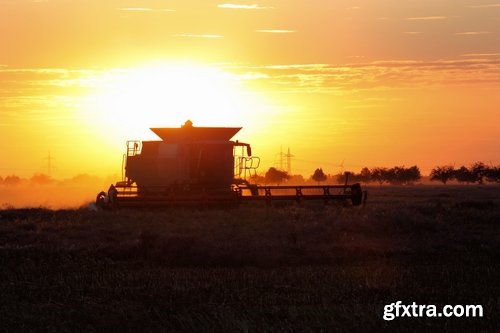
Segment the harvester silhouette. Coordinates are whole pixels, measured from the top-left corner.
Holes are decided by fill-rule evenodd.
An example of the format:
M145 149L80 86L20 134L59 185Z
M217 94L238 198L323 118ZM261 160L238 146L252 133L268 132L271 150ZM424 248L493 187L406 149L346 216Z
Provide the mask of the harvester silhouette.
M107 192L102 191L97 196L96 205L103 208L116 207L145 207L154 206L161 207L193 205L198 206L213 206L230 207L245 201L256 201L260 200L270 203L277 200L294 200L298 202L305 200L323 200L327 202L334 200L350 201L355 206L361 204L363 196L360 184L347 185L347 179L345 185L291 186L271 186L252 184L248 181L255 174L261 160L253 155L250 144L230 140L242 128L212 127L194 127L191 121L187 121L181 128L150 128L161 140L152 141L127 141L127 151L124 155L122 180L111 186Z

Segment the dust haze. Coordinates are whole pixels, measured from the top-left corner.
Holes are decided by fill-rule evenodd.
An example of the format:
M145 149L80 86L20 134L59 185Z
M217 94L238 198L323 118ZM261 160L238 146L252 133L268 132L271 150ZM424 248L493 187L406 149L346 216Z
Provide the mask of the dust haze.
M90 205L94 202L96 194L103 189L107 189L111 183L118 178L114 176L106 178L102 178L95 176L86 174L82 174L66 179L55 179L43 174L36 174L29 178L21 178L15 175L0 177L0 208L40 207L56 209L69 208L77 208Z

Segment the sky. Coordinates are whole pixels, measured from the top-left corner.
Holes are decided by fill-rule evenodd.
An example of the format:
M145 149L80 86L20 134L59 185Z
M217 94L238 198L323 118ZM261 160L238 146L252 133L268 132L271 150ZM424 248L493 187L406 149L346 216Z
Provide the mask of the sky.
M179 126L190 118L196 126L238 126L244 129L234 138L252 144L254 154L261 157L261 172L279 163L279 153L290 148L292 155L292 172L309 176L319 167L331 174L344 170L358 171L363 167L418 165L424 174L436 165L469 165L477 161L500 165L500 1L430 0L327 1L323 0L214 1L202 0L0 0L0 141L2 145L0 176L15 174L26 177L42 171L58 179L84 173L103 176L120 175L126 139L155 139L148 127ZM52 167L48 171L49 153Z

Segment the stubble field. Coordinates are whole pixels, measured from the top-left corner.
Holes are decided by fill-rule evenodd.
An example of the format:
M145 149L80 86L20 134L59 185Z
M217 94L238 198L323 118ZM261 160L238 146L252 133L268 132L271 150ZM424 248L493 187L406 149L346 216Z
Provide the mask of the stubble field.
M367 207L354 207L338 204L307 203L302 205L284 204L273 207L245 204L236 209L224 210L175 209L168 211L133 210L97 211L87 208L71 210L23 209L0 209L0 331L117 332L157 331L174 332L261 332L265 331L338 332L391 330L398 331L499 331L500 302L500 186L443 186L379 187L370 187ZM485 310L483 318L396 318L391 321L383 321L384 306L397 301L407 304L481 304Z

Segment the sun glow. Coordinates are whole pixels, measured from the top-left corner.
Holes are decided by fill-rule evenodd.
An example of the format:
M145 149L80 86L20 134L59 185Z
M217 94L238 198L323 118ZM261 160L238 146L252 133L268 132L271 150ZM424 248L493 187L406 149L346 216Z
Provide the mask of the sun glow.
M161 65L134 69L114 70L96 79L99 90L88 97L86 112L92 114L91 118L92 126L99 125L101 132L108 136L111 134L121 146L124 140L133 139L158 139L149 131L149 127L178 127L188 119L192 120L195 126L247 126L250 119L260 119L255 115L261 112L269 114L269 107L253 93L245 89L240 78L236 75L224 72L216 68L188 65Z

